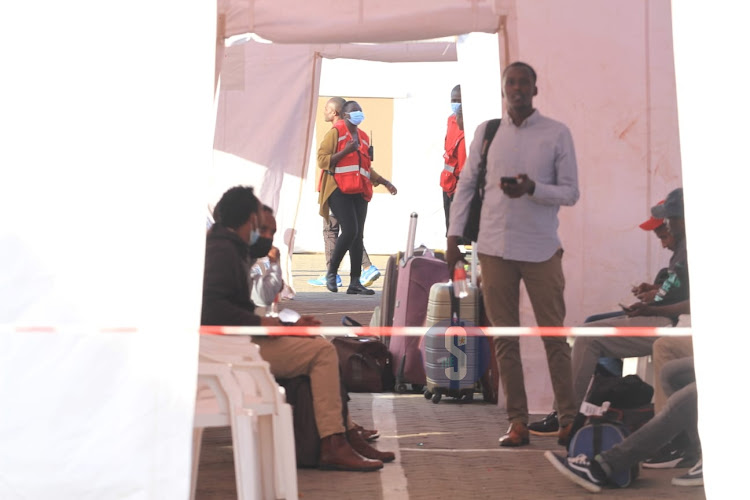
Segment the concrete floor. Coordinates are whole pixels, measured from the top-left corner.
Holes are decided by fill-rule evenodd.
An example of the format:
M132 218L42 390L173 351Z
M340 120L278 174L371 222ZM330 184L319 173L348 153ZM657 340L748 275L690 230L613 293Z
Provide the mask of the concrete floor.
M705 498L704 488L671 487L670 478L686 470L644 470L631 487L620 490L606 490L597 495L591 494L562 477L543 457L544 450L564 451L553 437L531 437L531 445L517 449L498 448L497 439L508 428L504 413L496 406L482 402L480 394L474 402L464 403L446 397L438 404L431 403L420 394L353 394L349 407L355 420L366 427L380 429L381 435L376 447L397 453L397 460L378 472L366 473L324 471L298 469L298 486L301 500L344 499L571 499L592 498L697 500ZM344 313L367 325L374 308L380 301L382 278L373 286L377 293L373 296L356 296L330 293L326 289L308 285L307 280L319 276L324 270L324 258L321 254L294 255L296 297L281 304L303 314L315 314L327 326L339 325ZM228 427L205 430L199 471L197 498L203 500L227 500L236 498L231 439ZM383 272L387 256L370 256ZM349 277L342 276L345 287Z
M436 405L426 400L422 395L366 394L352 394L350 409L355 420L366 427L377 427L382 434L376 445L379 449L397 452L397 460L375 473L323 471L312 469L298 469L299 498L305 500L354 499L574 499L593 498L697 500L706 498L702 487L675 487L670 484L671 477L684 473L686 469L664 470L642 470L639 478L628 489L606 490L597 495L589 493L561 476L542 455L545 449L563 453L553 437L531 437L531 445L516 449L499 448L496 440L506 428L505 417L497 407L481 402L481 394L473 403L460 403L447 397ZM197 498L201 500L227 500L236 498L231 441L228 427L205 430L199 473Z

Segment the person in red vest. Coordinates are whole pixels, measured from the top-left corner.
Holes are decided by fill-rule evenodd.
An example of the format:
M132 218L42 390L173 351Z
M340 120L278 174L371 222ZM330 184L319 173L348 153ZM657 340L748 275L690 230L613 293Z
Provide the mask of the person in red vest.
M327 270L340 232L340 225L335 216L329 211L328 220L324 219L323 235ZM360 277L360 281L363 286L367 287L373 284L381 275L380 271L372 262L363 245L362 266L362 273ZM324 108L323 113L325 121L334 124L342 120L343 106L346 101L344 98L336 96L329 99ZM315 286L326 286L325 272L321 276L315 279L308 280L308 284ZM326 172L322 172L318 182L317 191L321 192L322 178ZM342 285L341 277L337 275L336 280L338 286Z
M366 220L368 204L372 197L373 187L383 183L393 196L397 193L396 187L371 168L370 138L357 127L365 119L362 109L356 101L347 101L343 107L343 120L337 121L325 136L318 150L318 166L323 172L319 197L320 215L328 220L330 209L341 225L342 232L338 239L329 263L326 276L326 286L330 292L338 292L336 278L339 266L347 250L350 256L350 282L346 294L373 295L375 290L366 288L360 281L362 258L364 225Z
M447 130L445 138L444 166L440 176L440 185L443 191L443 200L446 224L446 232L449 225L450 208L456 189L459 176L466 160L466 150L465 146L460 85L456 85L451 92L451 103L452 113L447 120Z

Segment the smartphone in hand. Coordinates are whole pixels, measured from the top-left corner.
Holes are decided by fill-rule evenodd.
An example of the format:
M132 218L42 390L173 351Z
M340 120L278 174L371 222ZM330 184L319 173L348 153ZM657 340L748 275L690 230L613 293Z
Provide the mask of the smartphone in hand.
M515 177L510 177L504 176L502 177L501 178L501 184L506 184L513 185L518 184L518 179Z

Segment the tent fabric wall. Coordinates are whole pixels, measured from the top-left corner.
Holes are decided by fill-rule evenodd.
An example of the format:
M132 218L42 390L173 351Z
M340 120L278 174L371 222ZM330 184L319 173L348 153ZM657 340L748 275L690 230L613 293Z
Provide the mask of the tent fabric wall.
M566 295L568 307L567 324L579 324L588 314L615 309L618 302L630 301L629 289L632 282L649 281L668 260L668 252L661 249L657 239L636 227L648 216L649 208L681 182L669 4L665 1L634 4L625 0L604 3L588 0L564 3L548 1L504 3L505 16L500 45L489 58L505 57L525 60L537 68L539 92L535 104L542 113L568 124L573 134L578 156L581 198L576 207L560 209L560 234L565 250L565 269L568 280ZM283 157L287 175L303 175L301 144L309 144L311 116L300 120L309 102L295 106L294 125L277 116L266 122L254 101L279 101L285 93L309 96L313 84L310 60L323 54L310 48L305 56L305 45L253 44L251 50L295 51L297 70L281 65L279 59L258 60L253 66L278 73L260 76L258 71L246 85L245 98L233 90L233 105L219 109L236 114L232 121L232 138L222 127L216 149L233 152L231 141L241 138L239 156L268 167ZM374 233L414 210L431 214L429 234L439 234L440 201L423 190L410 196L405 168L418 168L428 180L431 166L440 160L430 161L429 139L418 136L430 127L424 125L415 130L413 120L398 112L411 101L406 99L394 106L394 138L408 137L417 151L395 155L399 147L394 141L394 181L402 193L393 199L379 199L368 217L366 247L376 252L387 242L381 238L373 243ZM282 221L285 230L321 227L317 212L305 208ZM274 134L260 135L247 132L260 126L261 119L268 130L282 130L298 143L272 149ZM495 102L497 94L483 87L478 95L467 96L467 102ZM268 171L259 178L262 168L254 173L264 195L272 184ZM523 321L534 324L530 306L524 303ZM375 60L379 45L368 46L367 58ZM386 253L400 249L401 241L386 246ZM304 191L302 208L311 205L310 196ZM442 246L441 240L429 238L427 245ZM424 201L415 206L406 204L414 199ZM384 49L382 59L388 59L392 53ZM468 81L465 86L470 91L476 82ZM439 107L443 99L426 105ZM307 167L307 176L314 167L314 162ZM258 85L258 78L271 83ZM298 190L302 184L291 180ZM284 89L276 83L286 81ZM450 84L462 77L455 75ZM472 63L476 68L481 58Z
M316 207L312 224L317 228L323 227L317 212L317 202L301 205L302 191L308 166L317 100L321 58L355 57L364 59L373 58L397 62L415 60L441 61L455 59L455 44L451 42L433 42L375 45L342 44L338 45L270 44L252 40L225 48L218 103L214 164L210 186L209 204L215 204L223 192L235 184L253 185L260 199L276 211L278 237L275 242L282 252L285 283L293 287L290 256L295 244L294 237L300 224L297 218L311 212L308 207Z
M560 235L566 252L564 260L567 284L568 324L576 324L592 313L616 309L617 302L631 303L630 284L651 281L659 268L666 265L669 255L654 236L639 229L638 224L649 217L649 208L682 182L672 46L670 5L667 1L634 3L626 0L603 2L577 0L573 2L517 2L516 27L518 52L509 54L512 60L521 59L535 66L539 79L535 106L544 114L568 124L573 135L578 160L581 197L577 206L560 210ZM526 318L531 321L530 307L526 306Z
M235 185L252 185L261 201L275 210L278 228L275 243L280 249L285 283L293 287L290 254L294 244L295 225L298 212L301 185L304 178L312 131L310 117L316 110L320 58L308 46L270 44L251 41L226 48L222 71L218 104L214 162L209 186L209 204L215 204L226 189ZM293 288L284 293L293 293Z
M0 28L6 74L0 93L3 180L0 184L0 316L0 335L0 498L100 499L105 498L185 498L189 495L192 425L195 393L205 231L205 179L210 163L214 127L215 3L135 0L120 8L108 8L89 0L3 4ZM101 333L100 327L137 327L133 333ZM182 12L179 23L172 22L175 12Z
M501 21L493 0L413 0L405 1L361 0L346 2L327 0L312 2L284 2L287 6L281 7L279 0L218 0L219 12L225 19L227 37L250 32L277 43L337 43L366 42L377 43L427 39L472 32L496 32Z

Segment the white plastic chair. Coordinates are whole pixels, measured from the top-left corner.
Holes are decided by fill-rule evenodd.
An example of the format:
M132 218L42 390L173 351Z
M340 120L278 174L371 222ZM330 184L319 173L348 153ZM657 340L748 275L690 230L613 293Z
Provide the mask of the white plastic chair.
M276 383L267 363L261 359L258 346L251 343L247 337L232 338L203 336L201 342L198 382L193 441L193 466L191 498L195 498L195 492L203 429L207 427L231 426L238 499L298 499L296 464L291 406L285 402L285 393ZM238 344L242 344L242 349L237 349Z

